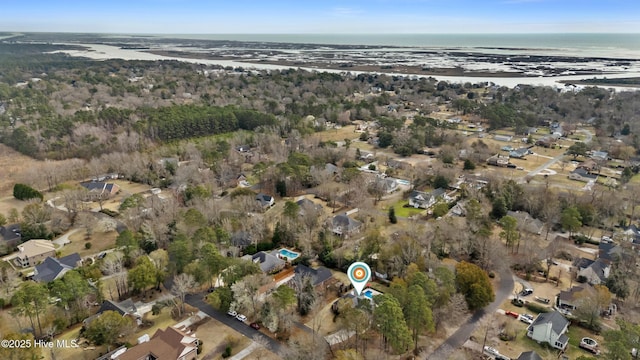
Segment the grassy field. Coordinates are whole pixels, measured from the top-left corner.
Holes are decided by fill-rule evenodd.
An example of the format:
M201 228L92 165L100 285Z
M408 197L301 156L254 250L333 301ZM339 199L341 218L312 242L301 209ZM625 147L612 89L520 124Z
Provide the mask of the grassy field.
M403 200L396 202L393 206L395 210L395 213L397 217L402 217L407 218L414 215L419 214L425 211L424 209L416 209L412 207L405 207L405 205L408 205L408 200Z
M349 125L343 127L339 129L331 129L316 133L312 136L318 137L322 141L332 141L336 142L340 141L344 141L344 139L355 139L359 138L360 134L355 132L355 125Z
M0 174L0 198L12 195L12 191L13 185L17 182L23 181L24 173L30 168L38 165L40 162L27 156L21 154L3 144L0 144L0 166L3 170Z
M104 233L102 232L94 232L89 241L85 240L85 232L83 228L81 231L77 231L68 238L71 242L60 249L61 256L65 256L77 252L79 253L81 257L86 255L93 254L115 247L115 241L118 235L116 231L112 231ZM89 242L92 244L90 249L85 249L85 244Z

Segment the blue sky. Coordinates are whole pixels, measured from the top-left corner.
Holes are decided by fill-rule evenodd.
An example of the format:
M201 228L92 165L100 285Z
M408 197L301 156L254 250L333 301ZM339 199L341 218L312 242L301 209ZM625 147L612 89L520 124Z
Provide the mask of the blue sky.
M634 0L376 0L168 0L2 0L0 7L0 31L44 31L130 33L214 34L223 33L479 33L596 32L640 32L640 1Z

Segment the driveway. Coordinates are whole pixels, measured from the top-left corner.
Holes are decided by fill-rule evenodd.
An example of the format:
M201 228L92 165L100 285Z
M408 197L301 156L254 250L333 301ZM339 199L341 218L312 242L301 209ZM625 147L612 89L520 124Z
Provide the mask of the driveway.
M62 247L66 244L70 243L69 237L75 233L81 230L77 228L70 231L69 231L51 242Z
M283 344L248 326L248 324L243 323L228 315L215 309L210 305L204 301L204 293L198 294L188 294L185 299L186 303L197 308L211 317L236 331L250 339L259 338L267 344L270 351L281 355L285 347Z
M500 269L500 280L494 301L486 307L477 311L454 333L432 353L423 355L422 359L447 359L453 351L463 345L469 338L477 326L480 320L487 314L493 314L499 307L509 296L512 292L514 287L514 281L513 276L507 265Z

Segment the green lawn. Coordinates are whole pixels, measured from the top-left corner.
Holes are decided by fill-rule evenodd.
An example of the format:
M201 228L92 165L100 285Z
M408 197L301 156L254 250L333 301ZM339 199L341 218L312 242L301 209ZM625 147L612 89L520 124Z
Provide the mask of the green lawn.
M409 217L420 213L426 210L423 209L416 209L412 207L405 207L403 206L408 205L408 200L401 200L393 205L395 212L396 216L408 218Z

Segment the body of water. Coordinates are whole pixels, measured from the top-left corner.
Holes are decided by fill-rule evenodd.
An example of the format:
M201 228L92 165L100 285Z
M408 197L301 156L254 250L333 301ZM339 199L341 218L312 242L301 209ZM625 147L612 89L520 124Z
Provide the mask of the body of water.
M547 34L190 34L157 35L168 38L254 42L291 43L328 45L415 47L422 48L449 50L453 49L497 52L496 50L525 52L526 51L538 54L556 55L560 54L567 55L603 57L630 58L640 59L640 34L586 33L551 33Z

